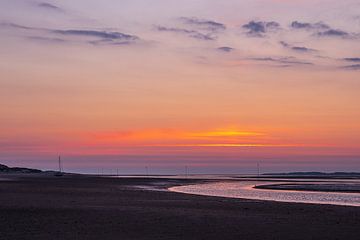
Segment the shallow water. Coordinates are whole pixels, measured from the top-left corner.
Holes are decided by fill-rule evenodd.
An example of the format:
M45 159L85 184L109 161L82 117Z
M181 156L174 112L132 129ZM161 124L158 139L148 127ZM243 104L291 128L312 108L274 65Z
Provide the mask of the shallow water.
M351 206L360 206L360 193L351 193L329 192L318 192L302 191L280 190L257 189L253 188L258 182L251 181L245 182L238 181L240 182L222 182L181 186L169 188L170 191L192 194L236 198L240 198L258 200L267 200L285 202L311 203L320 204L344 205ZM261 185L274 184L274 182L261 182Z

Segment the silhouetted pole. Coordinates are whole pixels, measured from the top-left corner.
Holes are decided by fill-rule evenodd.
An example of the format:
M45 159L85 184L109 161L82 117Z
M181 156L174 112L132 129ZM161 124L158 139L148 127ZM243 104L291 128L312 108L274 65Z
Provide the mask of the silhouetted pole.
M257 180L258 182L259 181L260 173L260 165L261 164L257 163ZM255 186L256 187L257 186L257 182L256 181Z
M145 167L146 173L147 178L149 175L148 167L147 166Z
M58 165L59 169L60 174L62 172L61 161L61 156L59 155L58 159L58 163L59 167Z

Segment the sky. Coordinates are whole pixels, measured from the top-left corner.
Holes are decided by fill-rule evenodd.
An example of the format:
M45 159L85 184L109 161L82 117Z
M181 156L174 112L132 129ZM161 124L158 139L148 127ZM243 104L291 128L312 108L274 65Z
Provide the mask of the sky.
M39 1L35 0L0 0L0 163L12 166L23 166L44 169L57 169L57 155L62 156L65 171L94 173L118 171L123 174L144 173L146 168L153 174L182 174L187 165L190 173L257 173L256 164L260 164L262 172L317 171L360 171L360 2L356 0L228 0L224 1L206 0L106 0L102 1L86 0Z

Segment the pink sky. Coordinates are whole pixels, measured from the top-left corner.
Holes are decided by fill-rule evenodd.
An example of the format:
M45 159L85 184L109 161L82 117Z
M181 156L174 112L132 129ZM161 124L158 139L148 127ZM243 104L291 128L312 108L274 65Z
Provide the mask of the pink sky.
M258 161L264 167L263 171L360 171L360 5L359 1L283 1L269 0L219 1L211 0L189 1L158 0L94 1L46 1L4 0L0 4L0 163L48 169L55 168L57 154L63 155L65 168L69 171L96 172L100 168L111 169L120 168L123 173L141 173L146 165L156 173L182 173L185 164L198 173L254 172Z

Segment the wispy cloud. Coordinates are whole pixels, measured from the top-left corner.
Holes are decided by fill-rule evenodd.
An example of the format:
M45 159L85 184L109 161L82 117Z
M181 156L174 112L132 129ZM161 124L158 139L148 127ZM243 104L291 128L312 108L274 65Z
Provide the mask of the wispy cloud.
M305 30L314 32L313 36L324 37L334 37L349 38L356 37L352 34L347 32L347 31L339 29L335 29L329 26L329 25L322 22L310 23L305 22L293 21L290 26L293 29L301 30Z
M284 47L293 51L303 53L310 53L317 52L317 50L301 46L295 46L283 41L278 42Z
M129 44L139 40L139 37L138 37L134 35L125 34L120 32L112 32L93 30L52 30L53 33L62 35L73 36L78 36L93 37L99 39L97 40L88 41L90 42L88 43L99 44L103 43L108 44Z
M28 36L30 37L26 37L30 40L45 42L54 43L63 43L68 42L65 39L59 38L46 37L36 36Z
M326 24L322 22L310 23L305 22L293 21L290 26L294 29L312 30L326 30L331 28Z
M350 37L350 34L342 30L334 29L330 29L325 31L319 32L318 31L317 36L324 37Z
M254 37L264 37L267 32L274 32L280 30L281 28L279 23L273 21L269 22L259 21L251 21L248 23L243 25L242 28L246 30L247 30L247 35Z
M217 48L217 50L223 52L228 52L226 53L234 51L236 49L229 47L221 47Z
M306 61L298 60L297 58L293 57L254 57L250 58L246 58L249 60L261 62L267 62L274 63L278 64L275 66L285 66L304 65L314 65L313 63ZM282 65L277 65L280 64Z
M61 8L53 4L45 2L39 2L41 3L37 3L36 6L44 9L53 11L64 12L64 9Z
M171 27L157 26L156 29L161 32L171 32L176 33L183 34L189 37L201 40L216 40L216 36L212 36L211 34L205 34L198 31L186 29L184 28Z
M343 60L350 62L360 62L360 57L353 57L349 58L344 58Z
M340 67L341 69L350 70L360 70L360 64L355 64L353 65L349 65Z
M121 45L135 43L141 39L137 36L123 33L115 31L91 30L77 29L70 29L66 30L56 29L43 28L31 27L21 25L9 22L5 22L0 24L0 26L11 28L15 29L24 30L31 33L31 36L25 36L33 40L45 41L60 42L70 42L74 40L69 37L85 37L84 41L88 43L95 44ZM60 35L64 37L62 38L52 37L55 35ZM49 36L44 36L44 34L49 34ZM36 34L41 34L41 36L37 36Z
M178 21L175 26L170 27L161 25L155 27L156 30L162 32L170 32L184 35L188 37L193 38L200 40L211 41L218 39L218 34L226 29L225 24L210 20L195 18L196 17L189 18L191 17L181 17L177 19Z
M225 24L217 22L211 20L207 20L195 18L181 17L180 20L186 24L192 25L196 27L210 31L218 31L225 30L226 28Z
M37 28L29 27L25 26L10 22L1 22L0 25L1 27L8 28L20 29L29 30L34 30L39 28Z

